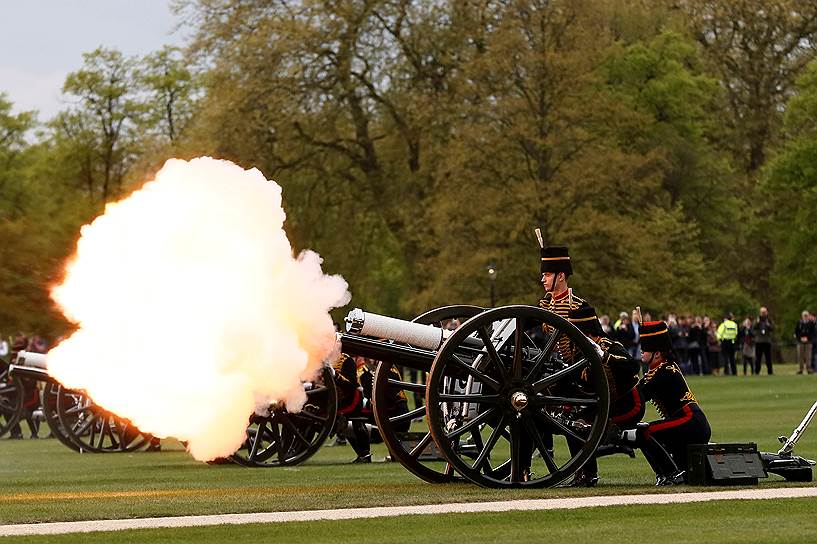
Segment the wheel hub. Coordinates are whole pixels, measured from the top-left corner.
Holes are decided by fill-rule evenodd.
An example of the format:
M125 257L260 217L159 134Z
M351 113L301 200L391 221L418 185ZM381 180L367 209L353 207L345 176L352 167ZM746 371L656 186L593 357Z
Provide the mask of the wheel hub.
M528 404L528 396L524 392L520 391L515 391L511 396L511 404L516 411L521 412Z

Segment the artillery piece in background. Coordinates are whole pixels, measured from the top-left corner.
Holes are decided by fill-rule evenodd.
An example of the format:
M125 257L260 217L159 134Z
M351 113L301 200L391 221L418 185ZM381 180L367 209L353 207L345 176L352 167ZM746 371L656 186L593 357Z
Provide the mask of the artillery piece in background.
M17 411L11 418L16 424L23 411L22 400L25 383L44 382L41 392L41 404L44 418L53 436L66 446L79 452L103 453L108 452L130 452L138 450L150 443L151 436L140 431L128 421L102 408L83 392L69 389L63 386L48 374L45 354L20 351L14 364L10 365L5 381L0 381L5 387L0 389L0 402L15 406ZM12 427L13 423L1 429L0 435Z

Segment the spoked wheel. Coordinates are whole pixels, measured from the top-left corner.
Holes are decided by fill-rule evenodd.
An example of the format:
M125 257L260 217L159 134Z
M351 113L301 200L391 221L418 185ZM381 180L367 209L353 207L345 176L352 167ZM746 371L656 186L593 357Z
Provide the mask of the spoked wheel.
M127 420L110 413L94 403L92 399L83 392L68 389L60 385L56 395L56 404L58 420L67 437L83 452L103 453L114 452L130 452L138 450L148 444L152 436L142 432Z
M271 407L268 415L252 414L247 432L247 439L241 447L232 457L234 461L245 466L266 467L296 465L305 461L318 450L333 429L337 412L337 393L331 368L323 368L319 378L313 383L304 384L307 400L300 412L290 414L283 405Z
M398 461L408 470L425 481L436 483L446 483L455 478L453 467L447 462L433 459L435 446L427 424L425 404L427 369L417 369L421 383L414 383L401 376L396 366L388 362L380 362L375 373L373 408L377 426L392 458ZM484 311L482 307L466 305L454 305L431 310L415 318L413 322L442 327L446 326L452 319L466 320ZM395 411L395 400L402 397L415 400L413 409L402 413ZM412 427L412 421L419 418L423 420Z
M594 453L603 435L609 412L608 382L599 356L589 340L574 326L553 313L531 306L507 306L486 311L465 322L443 345L435 358L429 377L426 402L431 434L439 449L456 471L474 483L488 487L542 487L556 485L575 473ZM464 438L477 447L473 449L462 448Z
M59 440L64 445L76 451L80 451L79 447L69 436L59 420L57 409L57 403L60 387L60 383L50 382L45 382L42 392L41 403L45 420L49 427L51 434Z
M9 376L8 367L5 367L0 373L0 438L9 432L19 420L22 414L24 389L21 379Z

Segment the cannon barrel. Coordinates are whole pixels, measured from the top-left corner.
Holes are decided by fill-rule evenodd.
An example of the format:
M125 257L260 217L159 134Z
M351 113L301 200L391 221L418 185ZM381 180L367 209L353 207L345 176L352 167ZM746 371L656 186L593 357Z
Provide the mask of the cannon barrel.
M429 371L437 352L453 331L437 327L381 315L355 308L345 318L347 333L339 336L343 351L351 355L361 356L401 365L425 371ZM468 337L462 344L479 350L484 347L483 341L475 337Z
M47 354L23 351L19 351L15 359L14 363L9 366L9 374L20 377L42 381L53 381L53 378L48 374Z
M339 334L339 339L344 352L354 356L360 356L401 365L420 370L429 371L436 355L435 351L418 348L350 334Z

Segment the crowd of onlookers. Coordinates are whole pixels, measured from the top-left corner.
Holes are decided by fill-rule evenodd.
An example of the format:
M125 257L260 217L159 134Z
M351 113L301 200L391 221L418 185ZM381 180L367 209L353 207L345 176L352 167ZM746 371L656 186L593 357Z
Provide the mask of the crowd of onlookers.
M767 308L761 307L757 315L738 320L729 312L720 321L705 315L662 315L658 319L667 323L674 348L685 374L702 375L739 375L741 365L743 374L760 374L764 362L767 374L773 374L772 345L795 343L799 374L817 372L817 319L813 313L804 310L792 334L776 330L774 322L769 315ZM624 345L634 358L640 358L638 322L633 322L628 312L622 312L614 323L608 315L602 315L599 319L606 335ZM643 322L654 320L648 312L643 315Z

